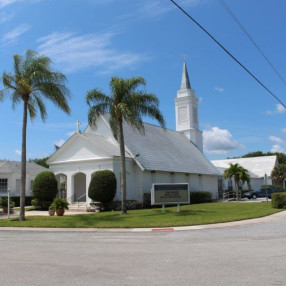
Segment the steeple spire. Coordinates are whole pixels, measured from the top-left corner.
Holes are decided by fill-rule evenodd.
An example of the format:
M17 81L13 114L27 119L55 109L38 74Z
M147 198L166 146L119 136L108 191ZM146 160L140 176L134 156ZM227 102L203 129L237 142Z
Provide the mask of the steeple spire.
M186 62L184 62L183 67L182 79L181 83L181 87L180 89L182 90L187 89L191 89L191 87L190 83L187 69Z

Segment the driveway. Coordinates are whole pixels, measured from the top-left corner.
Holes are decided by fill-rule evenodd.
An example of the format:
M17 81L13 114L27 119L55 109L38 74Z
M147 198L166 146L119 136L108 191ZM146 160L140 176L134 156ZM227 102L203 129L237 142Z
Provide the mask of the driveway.
M286 277L285 267L286 261L286 219L279 217L269 222L214 229L151 233L113 233L91 232L54 232L0 231L0 238L1 254L0 267L1 271L0 280L0 285L138 285L285 285Z

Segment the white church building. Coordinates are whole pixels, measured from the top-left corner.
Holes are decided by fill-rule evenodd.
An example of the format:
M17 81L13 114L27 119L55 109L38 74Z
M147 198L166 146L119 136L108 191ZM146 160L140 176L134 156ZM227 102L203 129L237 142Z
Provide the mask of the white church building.
M198 109L198 99L195 95L195 91L191 87L186 65L184 62L181 86L175 99L176 131L144 123L145 135L141 134L128 125L124 123L124 133L126 152L127 186L127 199L142 203L144 193L149 193L153 183L189 183L190 191L210 191L214 199L218 197L218 180L220 173L208 159L203 155L202 131L199 130ZM83 134L78 130L48 160L49 167L55 174L59 182L65 178L66 184L66 197L70 203L80 201L89 203L88 188L92 177L95 172L106 169L111 170L115 173L117 180L117 189L115 200L121 200L120 185L120 155L119 144L113 136L109 123L109 114L99 117L95 129L88 125Z

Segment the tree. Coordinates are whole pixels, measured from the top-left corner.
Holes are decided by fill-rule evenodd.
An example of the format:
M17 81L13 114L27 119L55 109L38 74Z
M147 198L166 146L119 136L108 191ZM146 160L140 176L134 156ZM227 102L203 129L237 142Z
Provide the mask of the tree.
M33 162L43 167L48 168L49 168L49 165L45 162L48 160L49 156L45 157L40 159L39 158L29 159L29 162Z
M275 167L274 168L271 173L271 177L275 184L276 184L284 188L284 181L286 178L286 164L280 164Z
M235 184L236 192L236 198L238 202L239 194L239 182L241 181L242 183L247 182L249 183L250 177L247 170L243 168L243 167L236 163L237 164L230 164L230 167L224 171L224 178L232 179L233 176Z
M51 67L51 61L48 57L40 55L31 50L27 50L24 58L20 55L14 55L14 69L13 73L3 73L2 78L4 89L0 91L0 99L2 99L8 94L10 94L13 107L14 108L16 104L23 102L23 114L22 137L21 170L21 181L20 206L20 215L19 219L22 221L25 220L25 202L26 180L26 139L27 121L28 113L32 121L40 112L43 122L47 116L46 108L44 103L44 99L47 99L51 101L59 108L69 115L70 109L67 100L69 97L69 91L65 85L66 77L61 73L53 71Z
M120 148L121 182L122 210L122 214L126 214L126 177L125 154L124 134L123 125L124 121L135 129L144 134L144 126L142 120L142 116L148 116L158 121L161 127L165 127L165 121L159 109L159 100L155 95L138 89L138 87L147 85L145 79L141 77L136 77L128 79L124 79L117 77L112 77L110 83L110 87L112 94L109 96L105 94L98 89L93 89L87 93L86 100L89 107L88 117L88 121L91 126L95 126L99 116L107 112L110 114L109 123L114 136L118 140Z
M32 189L34 198L38 201L38 205L42 208L48 207L52 202L56 196L58 192L58 184L55 176L53 172L51 171L43 171L36 176L33 183Z
M88 191L88 196L94 201L104 203L108 203L112 201L116 193L116 189L117 183L115 175L112 171L108 170L101 170L103 171L98 171L96 172L91 180Z

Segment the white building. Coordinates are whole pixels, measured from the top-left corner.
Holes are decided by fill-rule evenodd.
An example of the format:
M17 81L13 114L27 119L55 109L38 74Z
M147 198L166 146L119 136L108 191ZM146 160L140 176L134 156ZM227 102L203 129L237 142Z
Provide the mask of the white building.
M10 196L20 196L21 184L21 162L14 161L0 160L0 194L7 193L7 189L10 189ZM33 181L40 172L48 170L48 169L31 162L27 162L26 165L26 196L31 196L32 188Z
M238 164L244 168L247 169L251 179L250 181L251 189L255 189L265 184L272 184L271 173L274 167L278 165L277 156L260 156L262 157L238 158L234 159L216 160L211 161L217 168L221 173L222 176L224 172L228 167L229 169L230 164ZM234 181L232 180L225 179L222 186L223 190L235 189ZM248 189L246 182L242 188L244 189Z
M144 192L150 192L152 183L189 183L190 191L211 191L215 199L218 195L218 177L220 173L202 153L202 133L198 128L198 100L195 96L195 92L191 89L186 64L184 63L181 87L177 94L175 101L176 125L176 131L161 128L150 124L144 124L145 130L145 135L141 134L128 125L124 123L124 133L126 152L127 186L127 198L142 202ZM99 170L109 169L115 173L117 180L117 190L115 199L120 200L120 157L119 144L113 137L109 123L109 114L99 117L95 129L88 126L84 132L77 132L57 151L51 156L47 162L60 182L60 177L66 177L67 198L69 202L84 201L90 202L88 195L88 188L92 175Z

